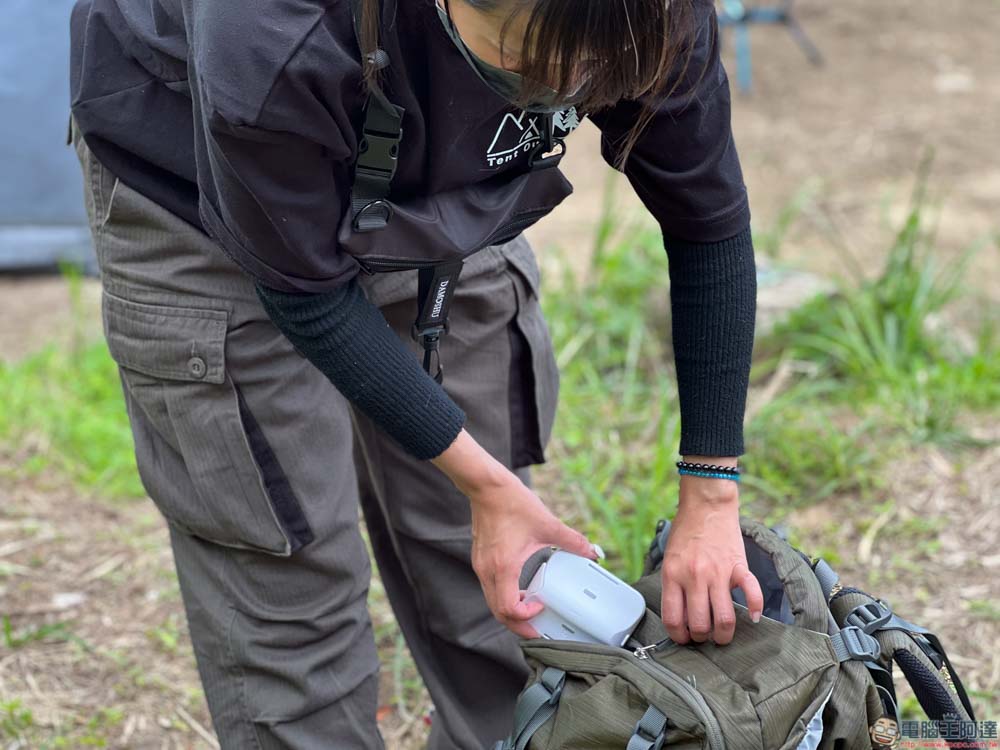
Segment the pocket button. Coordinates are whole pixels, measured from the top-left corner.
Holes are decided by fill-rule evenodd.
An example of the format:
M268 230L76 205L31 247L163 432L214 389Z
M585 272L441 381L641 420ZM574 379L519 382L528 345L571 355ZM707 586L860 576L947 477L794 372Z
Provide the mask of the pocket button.
M187 363L188 370L193 377L201 379L207 374L207 367L205 361L200 357L196 356L190 358Z

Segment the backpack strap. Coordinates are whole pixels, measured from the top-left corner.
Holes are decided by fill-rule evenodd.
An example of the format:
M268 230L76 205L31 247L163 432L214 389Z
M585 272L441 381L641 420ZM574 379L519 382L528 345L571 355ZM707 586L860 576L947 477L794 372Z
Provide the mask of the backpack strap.
M360 142L351 194L352 227L358 232L366 232L384 228L392 215L392 206L386 201L396 169L402 130L403 109L391 103L381 94L371 94L366 104L362 138ZM377 53L385 54L382 49Z
M403 130L402 123L405 109L391 102L380 88L370 89L365 106L364 119L350 198L353 230L359 232L375 231L386 227L393 214L392 204L387 200L396 170ZM423 368L440 384L443 380L443 369L440 359L439 340L448 330L447 320L449 307L462 266L462 260L420 268L418 272L418 303L417 316L411 331L412 337L421 343L424 351ZM364 58L382 70L390 64L388 53L381 47L369 52L363 48L361 29L361 0L352 0L352 17L357 42ZM432 373L432 361L437 355L437 370Z
M547 667L541 674L539 681L526 688L517 699L514 715L514 727L510 736L494 744L493 750L524 750L533 735L554 713L561 695L566 676L565 671L552 667Z
M892 672L892 659L884 659L885 666L879 661L882 654L881 642L873 636L872 625L881 621L871 613L872 617L864 619L845 617L842 626L830 608L830 633L839 661L856 660L862 663L877 691L883 716L898 724L898 704ZM824 559L818 557L811 565L828 603L843 588L838 574Z
M856 626L851 625L841 628L830 636L834 651L839 662L851 660L856 660L867 662L877 659L880 654L880 646L876 639Z
M891 607L885 602L877 599L859 604L847 614L843 621L858 623L870 622L865 631L874 635L894 630L904 632L917 646L938 670L943 669L964 709L968 712L970 718L975 722L975 715L972 710L972 703L939 638L926 628L908 621L893 612ZM910 655L906 652L894 651L893 655L904 675L916 692L918 687L914 682L927 682L924 678L924 670L917 670L903 654ZM935 695L938 691L925 687L925 694ZM928 701L928 705L934 706L936 701ZM938 713L947 713L943 708Z
M352 227L358 232L366 232L384 228L392 215L391 205L386 201L396 169L400 141L402 137L402 121L405 110L389 101L380 89L376 88L370 91L365 105L363 125L351 194ZM390 61L387 51L380 48L370 51L363 50L361 29L361 0L352 0L352 15L357 42L364 59L375 64L379 70L389 67Z
M626 750L661 750L665 741L667 724L667 716L651 705L646 710L635 726L634 732L627 745Z
M873 679L883 695L889 692L896 703L891 678L892 661L896 662L913 689L926 713L933 718L941 718L954 707L944 683L954 691L971 720L975 718L970 699L939 638L930 630L910 622L895 614L889 604L858 589L840 587L839 577L828 563L819 558L814 565L814 571L828 597L832 611L838 622L843 622L843 630L855 627L876 638L883 653L882 661L886 666L866 662ZM936 673L926 667L919 657L902 647L888 648L884 637L878 635L898 631L907 637L936 669ZM850 602L859 602L844 613ZM845 605L838 605L837 600L849 602Z
M829 601L839 584L839 576L826 561L818 557L813 566L813 570L822 588L825 599Z

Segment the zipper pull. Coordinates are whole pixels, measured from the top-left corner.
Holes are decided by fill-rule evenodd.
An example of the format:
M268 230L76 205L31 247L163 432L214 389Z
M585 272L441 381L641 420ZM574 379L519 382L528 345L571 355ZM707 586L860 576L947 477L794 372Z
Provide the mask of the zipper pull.
M645 659L649 658L650 654L660 650L673 641L668 637L654 643L636 648L633 653L639 659Z

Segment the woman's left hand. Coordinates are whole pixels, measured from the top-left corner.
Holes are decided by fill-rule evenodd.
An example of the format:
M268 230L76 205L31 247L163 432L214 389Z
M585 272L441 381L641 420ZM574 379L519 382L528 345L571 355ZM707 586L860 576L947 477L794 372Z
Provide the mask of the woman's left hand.
M667 539L662 569L661 617L671 639L682 644L692 640L699 642L709 639L720 645L730 643L735 631L735 613L731 597L731 588L743 589L752 619L759 620L763 607L763 597L758 581L748 568L739 522L739 496L737 483L731 480L682 475L678 508Z

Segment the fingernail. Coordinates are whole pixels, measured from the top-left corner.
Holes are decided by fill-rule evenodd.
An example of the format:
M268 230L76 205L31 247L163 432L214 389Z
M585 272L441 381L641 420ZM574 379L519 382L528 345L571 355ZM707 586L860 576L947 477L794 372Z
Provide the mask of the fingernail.
M759 612L753 612L751 615L751 620L755 623L759 622L761 617L761 613Z
M605 554L602 548L597 544L593 542L592 547L594 552L600 560L605 560Z

